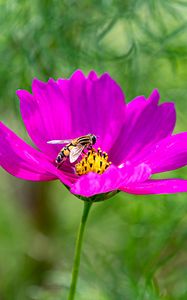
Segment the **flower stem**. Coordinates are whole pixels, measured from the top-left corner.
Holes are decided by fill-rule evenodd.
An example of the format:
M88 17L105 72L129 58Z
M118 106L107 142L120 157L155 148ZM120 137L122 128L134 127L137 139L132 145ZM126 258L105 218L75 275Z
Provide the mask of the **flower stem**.
M71 283L68 300L73 300L75 295L77 282L79 270L80 263L80 259L82 246L83 237L86 223L89 211L91 207L92 203L93 202L84 201L84 207L82 217L77 236L75 251L73 267L72 274L72 278Z

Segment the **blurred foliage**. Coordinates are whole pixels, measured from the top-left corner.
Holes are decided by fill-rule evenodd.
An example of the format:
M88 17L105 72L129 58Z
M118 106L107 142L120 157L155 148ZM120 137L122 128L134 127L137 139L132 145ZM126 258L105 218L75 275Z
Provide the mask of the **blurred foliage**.
M178 116L177 131L186 130L187 94L187 0L96 0L92 1L56 0L25 1L21 0L0 0L0 56L1 60L0 77L0 97L1 119L25 138L24 128L20 126L19 104L14 93L19 88L29 89L34 76L45 81L50 77L69 77L75 69L80 68L87 72L93 68L100 74L106 71L110 73L122 87L126 94L128 100L139 94L149 95L153 88L158 87L164 100L175 100ZM95 205L91 213L86 235L76 300L187 300L187 200L185 194L168 196L134 196L121 193L111 200ZM23 182L1 171L0 232L0 300L49 300L66 299L70 278L75 238L83 203L69 194L59 182L43 183ZM174 171L170 176L186 177L186 169Z

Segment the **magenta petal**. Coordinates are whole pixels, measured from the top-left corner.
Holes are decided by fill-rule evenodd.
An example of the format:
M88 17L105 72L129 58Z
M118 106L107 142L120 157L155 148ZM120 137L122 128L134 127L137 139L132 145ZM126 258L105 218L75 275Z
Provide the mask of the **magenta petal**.
M0 123L0 134L1 138L0 145L0 163L1 167L11 174L17 177L28 180L39 181L46 181L56 179L59 171L52 164L45 155L34 149L22 140L14 133L2 123ZM60 173L61 179L65 183L70 185L70 180L61 174Z
M35 79L32 87L34 95L29 94L27 91L21 90L17 91L17 94L20 99L20 105L22 117L26 128L31 138L40 150L51 156L51 158L55 158L55 157L62 146L56 145L51 145L47 144L47 141L54 139L70 138L72 122L70 114L70 109L71 109L65 101L63 101L63 97L61 91L56 83L52 79L47 83L43 83Z
M160 95L157 89L154 89L152 93L150 95L148 99L148 101L153 103L158 104L160 99Z
M142 159L145 163L149 165L152 170L152 173L158 173L173 170L187 165L187 132L183 132L166 138L151 147L149 147L142 157Z
M156 89L151 95L147 101L143 96L140 96L131 101L127 106L126 116L125 123L119 135L119 137L111 150L109 154L113 162L117 165L126 160L131 160L133 163L135 159L136 161L136 156L141 154L147 146L155 143L171 134L175 126L176 118L175 108L173 103L164 103L158 106L159 95Z
M109 192L117 189L120 183L120 170L113 166L112 166L107 170L106 170L104 174L100 175L96 173L91 172L85 175L81 176L79 180L71 187L71 191L73 194L77 194L82 196L85 197L90 197L97 194Z
M119 189L122 190L122 191L133 194L173 194L183 192L187 192L187 180L179 179L164 179L160 180L149 180L145 182L133 184L128 186L124 186Z
M85 175L80 177L80 178L71 188L71 192L85 197L90 197L97 194L105 193L113 191L118 190L121 185L126 185L135 182L140 182L146 180L150 177L150 168L144 164L134 167L131 165L125 165L121 168L118 168L112 165L101 175L94 173L89 173Z
M139 182L143 182L150 178L151 174L151 170L149 166L147 164L143 163L140 164L136 166L131 165L133 164L127 163L121 170L123 174L123 184L126 185Z
M94 134L98 136L98 145L107 151L111 144L118 134L125 117L125 111L124 96L122 90L108 74L104 74L99 78L94 71L90 72L87 79L81 71L77 70L69 80L60 79L56 82L50 79L46 84L36 79L33 82L32 89L33 95L23 90L16 91L20 100L21 114L28 133L33 141L41 151L45 152L53 159L56 155L62 146L47 144L47 141L55 139L72 139L90 133Z
M125 117L125 109L124 96L122 90L108 74L103 74L100 78L92 71L86 79L81 71L76 71L69 80L65 80L59 79L58 83L61 89L64 98L71 108L72 126L72 131L73 137L90 133L94 134L98 136L98 142L97 146L100 146L103 150L107 151L120 131Z
M91 73L88 74L88 79L91 80L97 80L98 78L98 77L97 73L93 70L89 72Z

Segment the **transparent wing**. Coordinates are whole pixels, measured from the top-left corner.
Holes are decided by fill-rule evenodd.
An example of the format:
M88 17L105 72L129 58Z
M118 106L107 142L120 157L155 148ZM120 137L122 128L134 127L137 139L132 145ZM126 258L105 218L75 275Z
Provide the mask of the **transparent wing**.
M69 157L70 163L71 163L75 162L81 154L84 149L84 147L85 146L79 145L75 147L70 151L70 153Z
M66 144L71 142L73 140L51 140L46 142L49 144Z

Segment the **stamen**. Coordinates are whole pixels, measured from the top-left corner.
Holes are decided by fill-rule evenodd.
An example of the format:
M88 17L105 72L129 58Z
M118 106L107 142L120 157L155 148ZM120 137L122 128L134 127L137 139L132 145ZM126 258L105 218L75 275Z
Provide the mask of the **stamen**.
M99 147L96 151L93 147L92 149L88 151L88 153L84 156L80 162L75 165L76 172L78 175L82 175L86 174L90 172L94 172L100 174L101 174L110 166L111 162L108 162L108 155L106 152L102 152L102 151Z

